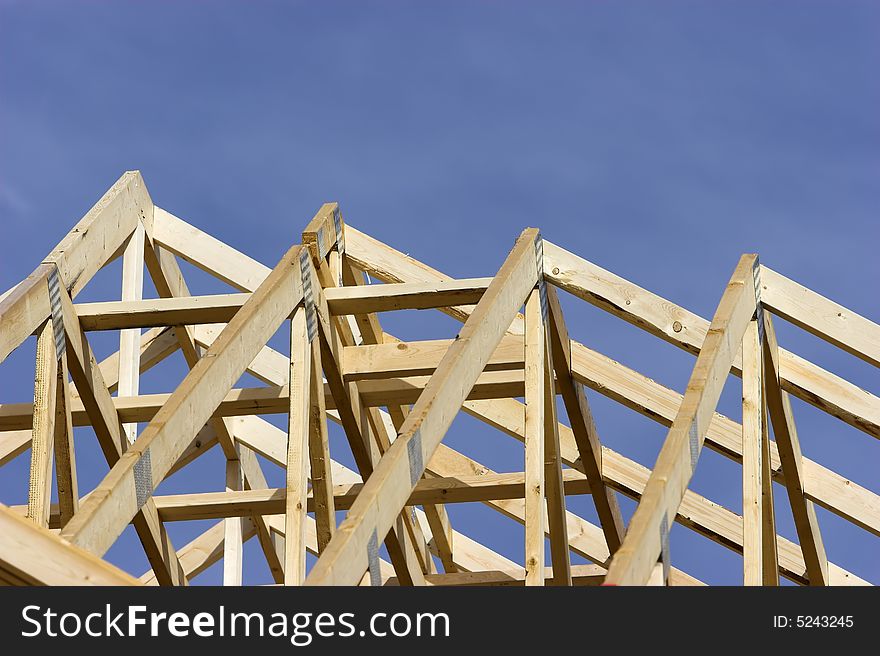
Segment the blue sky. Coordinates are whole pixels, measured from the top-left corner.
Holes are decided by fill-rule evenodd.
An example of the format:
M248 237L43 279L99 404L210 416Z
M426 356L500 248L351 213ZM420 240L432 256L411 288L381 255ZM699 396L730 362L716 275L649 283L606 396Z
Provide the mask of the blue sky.
M524 226L540 226L545 238L709 318L741 252L758 252L764 263L871 319L880 317L878 238L880 147L878 59L880 4L867 2L546 2L542 3L52 2L0 1L0 290L24 278L125 169L140 169L156 203L272 267L323 201L338 200L351 224L454 276L492 275ZM694 358L582 303L564 299L573 337L679 391L684 389ZM880 493L880 452L873 439L799 401L794 404L805 455ZM665 435L665 429L591 392L603 442L650 467ZM880 584L877 538L820 509L818 513L830 559L864 578ZM742 558L679 526L672 534L672 561L710 583L740 582ZM782 345L878 394L878 370L790 326L778 325ZM455 423L447 441L498 470L522 470L522 452L516 443L465 417ZM454 526L521 562L522 528L482 508L452 508ZM705 450L692 487L739 513L739 467ZM0 401L29 401L34 345L29 343L0 365ZM408 338L452 336L456 325L440 315L385 317L388 330ZM161 488L178 491L221 489L223 461L214 453ZM27 497L27 455L0 471L0 500L21 504ZM98 483L107 470L87 431L77 430L82 485ZM145 376L145 391L170 391L185 371L179 360ZM137 572L145 560L130 529L108 557ZM118 265L100 274L81 299L119 298ZM266 582L267 572L255 543L246 549L246 579ZM780 533L795 538L783 489L776 487ZM738 419L739 382L730 379L720 410ZM186 267L196 293L220 292L223 288ZM175 544L181 546L206 526L172 525ZM595 519L590 498L573 500L573 509ZM93 340L99 355L113 350L112 335ZM334 456L350 461L338 432L334 432ZM284 481L279 469L265 465L274 485ZM218 582L216 566L199 580Z

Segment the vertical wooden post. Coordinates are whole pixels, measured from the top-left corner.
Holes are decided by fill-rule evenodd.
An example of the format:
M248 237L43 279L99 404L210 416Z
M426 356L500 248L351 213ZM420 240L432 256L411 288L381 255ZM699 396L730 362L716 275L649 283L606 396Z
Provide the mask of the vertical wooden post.
M48 527L51 498L51 478L56 416L57 370L57 360L53 323L51 318L43 324L38 336L35 369L32 445L32 452L28 501L28 517L37 524L43 527Z
M224 549L223 586L238 586L242 585L243 553L242 517L235 516L224 519ZM243 491L243 480L240 460L230 460L226 462L226 492Z
M132 234L126 247L123 256L121 301L134 301L141 300L143 295L144 253L145 234L144 227L139 223ZM137 396L139 390L140 344L141 331L137 328L120 330L118 396ZM123 430L129 444L134 442L137 436L137 423L124 423Z
M743 449L742 480L743 551L744 585L749 586L761 585L764 579L763 532L763 495L762 482L763 460L763 444L766 439L763 429L765 425L762 419L764 409L762 392L761 349L757 319L749 322L742 341L742 427Z
M545 354L546 356L544 322L542 317L539 291L535 289L530 294L525 305L525 470L525 582L527 586L544 586L545 563L544 440L544 405L545 399L544 390Z
M301 585L305 579L306 565L306 507L308 487L308 444L310 409L309 391L310 387L310 359L311 349L308 340L305 308L298 307L291 321L289 394L290 398L288 436L286 486L287 490L285 522L285 585Z

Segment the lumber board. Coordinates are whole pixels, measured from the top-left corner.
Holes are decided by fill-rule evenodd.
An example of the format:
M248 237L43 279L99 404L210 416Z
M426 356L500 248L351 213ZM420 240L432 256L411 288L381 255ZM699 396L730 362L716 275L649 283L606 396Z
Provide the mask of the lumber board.
M434 309L460 305L472 305L477 303L491 282L491 278L472 278L445 281L433 283L397 283L377 285L330 288L324 290L329 310L333 315L352 314L364 314L411 309Z
M139 222L124 248L122 268L122 285L121 296L122 302L139 301L143 295L143 284L145 233L143 225ZM120 332L119 343L119 366L117 390L121 396L137 396L139 388L140 330L136 328L128 328ZM137 424L125 423L123 427L128 443L133 443L137 436Z
M251 294L241 293L199 296L176 296L168 298L96 302L76 304L76 310L83 328L88 331L121 330L197 324L227 323L249 298Z
M287 442L285 525L285 585L302 585L306 572L306 510L308 492L310 411L311 367L311 350L307 332L306 308L299 306L290 322L290 368L288 437Z
M403 342L394 340L379 344L369 344L345 347L342 354L343 374L345 380L369 380L402 377L431 376L453 340L445 339ZM523 351L523 341L520 336L504 337L489 359L483 371L520 370L524 368Z
M508 570L490 570L429 575L426 577L428 585L437 586L491 586L496 587L521 586L526 585L522 569L510 569ZM579 587L601 585L605 572L604 568L593 565L574 565L571 570L572 584ZM546 567L543 573L543 577L548 580L555 579L553 567ZM386 586L394 586L398 584L396 578L390 578L382 584Z
M763 444L770 437L765 433L766 423L764 416L762 346L759 336L757 320L753 319L749 324L742 341L742 412L743 440L742 484L743 548L743 581L746 586L760 586L765 580L763 568L765 561L764 548L775 548L775 539L772 544L765 544L763 530L764 526L763 453Z
M880 367L880 325L762 265L761 270L761 298L765 308L784 319L875 366Z
M545 496L545 472L544 461L545 419L544 370L547 365L545 358L546 353L544 324L539 293L535 288L529 295L525 305L525 318L526 324L524 344L525 374L525 472L526 479L525 510L525 586L544 586L545 562L545 525L546 519Z
M28 518L41 527L47 527L50 512L54 447L58 384L58 358L52 321L50 318L41 328L37 342L35 370L33 430L28 499Z
M223 579L223 586L241 586L243 570L243 532L242 519L238 517L227 517L224 521ZM240 460L226 460L226 491L233 493L244 490L244 483L242 469Z

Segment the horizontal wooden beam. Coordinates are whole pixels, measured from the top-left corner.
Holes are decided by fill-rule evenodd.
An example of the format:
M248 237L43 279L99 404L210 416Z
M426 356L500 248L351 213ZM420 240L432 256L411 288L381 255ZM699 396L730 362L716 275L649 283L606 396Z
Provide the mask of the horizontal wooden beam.
M404 342L390 339L384 343L378 344L346 347L343 351L342 359L343 373L346 380L363 380L418 376L428 376L432 374L454 340L445 339ZM523 338L514 336L506 336L491 355L483 371L524 370L524 354Z
M88 331L112 330L217 323L227 323L249 297L247 293L210 295L121 301L82 303L75 306L83 328ZM478 302L492 278L455 280L434 284L411 283L332 288L325 290L329 311L335 315L352 314L409 309L425 309L440 308L465 302Z
M214 492L158 496L154 497L162 521L183 521L245 516L252 514L270 515L284 512L287 491L283 488L228 492ZM419 480L406 505L417 505L443 503L472 503L493 500L523 498L525 486L524 472L442 478ZM337 510L348 510L364 486L359 483L333 486L334 504ZM579 471L567 469L563 473L565 495L589 494L590 490L585 476ZM308 494L307 512L314 512L313 493ZM54 514L51 519L54 525Z
M126 301L117 301L82 303L75 306L83 329L89 331L112 330L215 323L227 323L248 299L251 294L237 293L202 296L187 296Z
M521 569L513 570L494 570L426 575L426 584L434 586L458 586L462 587L473 586L525 586L525 572ZM572 565L571 570L572 586L600 586L605 576L605 569L596 565ZM546 580L551 580L553 576L553 567L546 567L543 575ZM382 584L386 586L393 586L398 585L397 579L393 576Z
M473 278L450 280L434 283L403 283L329 288L325 290L329 311L335 315L352 314L365 314L379 312L412 309L433 309L465 304L477 304L493 278Z

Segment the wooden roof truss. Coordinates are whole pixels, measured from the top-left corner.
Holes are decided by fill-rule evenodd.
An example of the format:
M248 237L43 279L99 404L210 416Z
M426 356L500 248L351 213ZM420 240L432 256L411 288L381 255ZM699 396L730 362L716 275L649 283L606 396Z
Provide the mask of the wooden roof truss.
M337 203L324 204L272 270L153 204L139 172L128 172L110 189L28 278L0 298L0 362L33 334L37 339L34 404L0 404L0 466L31 450L28 506L0 506L0 581L15 584L184 584L222 558L224 585L242 584L242 543L256 535L276 583L289 585L424 584L467 585L700 585L695 578L669 564L669 531L674 521L742 555L746 585L777 585L781 576L804 585L866 583L827 559L815 504L876 535L880 535L880 496L801 454L790 394L875 437L880 437L880 398L778 346L771 316L783 318L875 366L880 366L880 326L761 265L756 255L741 256L710 322L525 230L493 278L452 279L345 224ZM697 356L683 396L570 338L556 289L563 290ZM600 393L669 428L653 470L602 445L587 394ZM524 443L523 471L500 474L444 444L443 437L460 410ZM444 507L448 504L481 502L526 527L522 566L454 529ZM687 489L704 446L742 464L742 516ZM453 340L401 341L382 330L380 313L399 309L437 309L463 323ZM217 444L226 457L225 492L155 495L158 484ZM103 481L87 493L78 488L73 426L91 425L109 466ZM137 579L101 559L129 523L133 525L152 568ZM180 349L191 370L170 394L139 394L139 375ZM100 268L122 256L122 300L77 304L73 300ZM178 263L181 258L237 289L238 293L192 297ZM783 483L797 530L798 544L776 534L772 481ZM742 423L714 412L730 372L742 378ZM216 518L214 526L180 549L171 544L166 522ZM342 424L357 471L332 459L326 420ZM119 351L98 363L89 345L89 332L119 330ZM566 498L589 493L600 521L597 526L567 509ZM270 490L256 454L286 470L286 487ZM266 344L285 322L290 324L290 352L283 355ZM639 501L628 526L618 507L618 493ZM245 372L265 383L259 388L232 388ZM161 298L142 298L144 267ZM288 414L286 432L260 415ZM556 416L560 396L570 425ZM593 564L572 566L571 552ZM307 573L306 551L319 556ZM549 567L545 567L545 537L549 537ZM337 527L337 510L348 514Z

